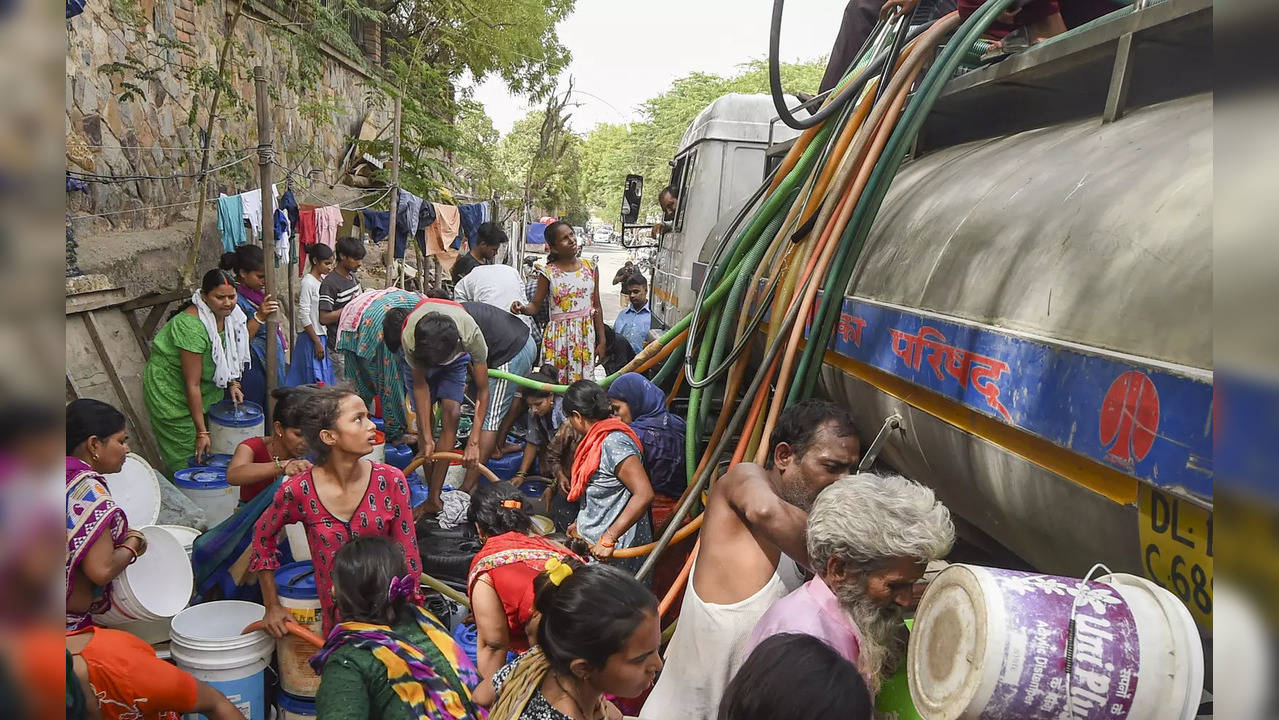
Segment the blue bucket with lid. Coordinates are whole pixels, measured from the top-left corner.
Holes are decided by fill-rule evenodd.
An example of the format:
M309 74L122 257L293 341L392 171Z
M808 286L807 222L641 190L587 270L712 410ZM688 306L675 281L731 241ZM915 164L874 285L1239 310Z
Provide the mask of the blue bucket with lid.
M222 453L212 453L206 455L203 462L198 462L193 456L188 458L188 468L194 468L201 467L219 469L226 471L232 458L232 454Z
M277 700L280 720L305 720L317 717L314 698L307 698L297 697L285 692L281 692Z
M208 527L214 527L233 514L238 504L239 488L227 484L225 469L206 467L191 467L174 472L174 485L205 511Z
M252 437L261 437L265 435L265 417L262 407L252 402L245 402L237 405L228 400L223 400L211 406L208 411L208 429L210 433L210 448L213 453L232 454L240 443Z

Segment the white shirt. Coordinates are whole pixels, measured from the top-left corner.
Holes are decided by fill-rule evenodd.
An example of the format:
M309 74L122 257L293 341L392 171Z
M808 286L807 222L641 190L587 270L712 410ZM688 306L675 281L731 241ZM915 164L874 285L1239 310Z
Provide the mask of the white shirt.
M261 188L240 194L243 219L248 220L251 225L254 237L261 237L262 229L263 213ZM273 199L272 208L279 208L278 191L274 183L271 187ZM273 217L268 217L268 223L273 223Z
M509 311L512 303L517 301L524 304L528 302L524 287L524 282L515 268L501 264L479 265L468 273L453 289L456 302L477 302L491 305ZM530 328L533 319L526 315L518 315Z
M301 281L298 302L296 308L296 326L299 332L303 332L308 325L312 326L317 336L325 336L327 331L326 326L318 322L319 314L320 293L321 281L309 272L303 276Z

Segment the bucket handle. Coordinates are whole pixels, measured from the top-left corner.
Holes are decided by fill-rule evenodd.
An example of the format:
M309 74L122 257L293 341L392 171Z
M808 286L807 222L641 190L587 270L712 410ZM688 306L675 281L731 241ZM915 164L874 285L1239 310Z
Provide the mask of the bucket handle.
M302 626L291 620L286 620L286 627L289 633L310 644L318 649L323 647L324 643L322 638L309 629ZM241 635L264 630L264 622L260 620L249 625L242 630Z

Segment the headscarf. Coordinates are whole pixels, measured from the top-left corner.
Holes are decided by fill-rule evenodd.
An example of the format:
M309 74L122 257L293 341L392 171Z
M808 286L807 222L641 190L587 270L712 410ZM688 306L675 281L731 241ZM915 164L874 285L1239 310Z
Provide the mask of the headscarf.
M483 717L482 712L473 702L471 692L481 681L472 662L434 616L415 604L413 610L415 622L427 637L427 643L418 645L408 641L388 626L356 622L344 622L334 627L321 650L309 662L316 674L321 674L333 652L347 644L368 651L384 665L391 688L408 709L409 716L418 720L471 720Z
M238 305L233 309L224 322L225 342L217 331L216 318L197 288L190 300L196 308L198 316L210 338L211 344L211 353L215 368L213 380L218 387L226 388L231 381L242 377L243 368L251 363L246 315Z
M629 407L633 418L630 424L641 440L644 449L643 456L644 466L656 491L668 496L679 497L687 486L685 455L685 440L686 422L666 408L666 397L661 389L638 373L630 372L620 376L606 389L609 398L625 401Z
M643 443L633 430L614 416L595 422L587 432L575 451L570 477L571 485L567 498L569 502L575 502L583 496L593 475L599 471L602 458L604 441L613 432L623 432L633 440L643 454Z

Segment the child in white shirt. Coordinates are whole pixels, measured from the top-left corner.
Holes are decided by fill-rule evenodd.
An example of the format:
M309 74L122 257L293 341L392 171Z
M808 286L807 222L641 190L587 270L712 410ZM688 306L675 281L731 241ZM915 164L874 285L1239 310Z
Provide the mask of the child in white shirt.
M294 345L286 383L290 386L315 383L334 384L334 375L331 362L326 353L325 343L326 327L319 322L320 289L323 276L332 271L335 263L333 250L324 244L316 243L306 250L311 261L310 271L302 277L296 309L295 325L298 329L297 340Z

